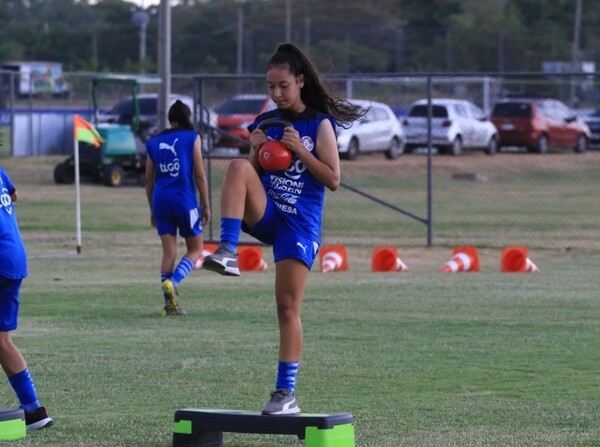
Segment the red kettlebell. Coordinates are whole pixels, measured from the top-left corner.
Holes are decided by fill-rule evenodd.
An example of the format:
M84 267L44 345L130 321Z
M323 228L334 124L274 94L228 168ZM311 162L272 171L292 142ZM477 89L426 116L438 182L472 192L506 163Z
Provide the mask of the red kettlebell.
M259 147L258 157L259 163L263 169L270 171L282 171L288 169L292 161L292 153L280 140L268 140ZM290 121L274 118L263 121L258 125L258 129L264 130L269 127L279 126L284 127L292 126Z

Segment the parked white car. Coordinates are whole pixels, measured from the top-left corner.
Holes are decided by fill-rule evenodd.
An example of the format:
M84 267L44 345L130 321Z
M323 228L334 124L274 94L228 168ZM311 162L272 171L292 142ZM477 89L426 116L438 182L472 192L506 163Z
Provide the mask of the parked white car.
M481 109L469 101L453 99L432 99L432 123L431 128L432 144L439 152L454 155L460 155L463 149L481 149L490 155L497 153L499 139L497 129ZM412 104L407 115L403 121L403 125L406 138L406 150L411 151L418 147L426 147L428 143L428 106L426 98Z
M387 159L397 159L404 151L404 134L400 122L389 106L384 103L366 100L358 100L352 99L351 102L364 108L369 108L368 113L362 118L353 122L351 126L346 129L338 127L338 149L341 156L352 161L360 154L384 152Z

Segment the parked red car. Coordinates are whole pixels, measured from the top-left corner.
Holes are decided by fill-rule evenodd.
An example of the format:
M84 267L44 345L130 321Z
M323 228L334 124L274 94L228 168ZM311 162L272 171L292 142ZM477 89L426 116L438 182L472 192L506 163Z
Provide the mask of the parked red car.
M571 148L576 152L581 153L586 151L590 137L590 131L586 123L580 118L566 105L555 99L520 98L502 100L494 105L490 119L497 128L500 139L499 148L506 146L525 146L531 152L546 153L549 147Z
M248 127L259 114L277 108L273 102L267 95L257 94L240 94L227 99L215 108L217 116L218 137L215 144L216 147L230 147L239 149L241 153L248 153L250 149Z

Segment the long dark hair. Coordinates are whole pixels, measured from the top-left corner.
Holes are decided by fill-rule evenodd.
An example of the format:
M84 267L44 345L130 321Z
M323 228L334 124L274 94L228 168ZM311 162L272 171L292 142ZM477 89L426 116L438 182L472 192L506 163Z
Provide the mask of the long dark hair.
M194 128L191 117L191 111L189 107L184 103L180 100L176 100L174 104L170 107L168 113L168 117L169 123L173 124L176 123L177 127L189 130L194 130Z
M369 111L346 100L333 97L328 90L328 84L312 62L298 47L291 43L282 43L278 47L267 63L267 70L275 66L287 65L291 73L296 76L303 75L304 79L304 85L301 90L301 99L305 104L322 112L331 115L335 120L337 124L343 127L348 127L353 121L364 116Z

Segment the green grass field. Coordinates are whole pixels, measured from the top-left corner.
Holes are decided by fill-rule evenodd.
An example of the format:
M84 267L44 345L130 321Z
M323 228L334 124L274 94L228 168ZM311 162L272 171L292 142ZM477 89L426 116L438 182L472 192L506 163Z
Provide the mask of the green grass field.
M538 239L530 255L542 271L538 274L499 274L499 249L491 244L480 249L482 272L444 275L437 271L452 254L446 243L428 249L413 243L400 252L412 271L404 273L370 273L365 239L350 247L350 271L322 274L317 267L311 275L303 309L305 348L298 384L298 401L304 412L351 412L355 417L356 447L448 446L600 446L600 309L598 271L600 256L597 239L590 237L587 249L559 249ZM142 187L112 189L95 185L82 185L83 242L81 255L75 255L74 188L52 185L51 174L55 159L6 159L1 162L21 191L17 210L30 256L30 277L23 283L20 327L13 337L29 362L42 403L49 408L56 426L30 435L12 446L170 446L174 411L180 408L197 407L260 410L274 384L278 336L273 293L274 270L269 249L265 256L272 269L232 279L196 270L180 288L181 301L190 314L182 318L160 318L159 241L148 224L148 211ZM286 436L225 434L226 447L302 446L302 441ZM2 391L1 407L18 405L7 382ZM458 205L448 203L449 219L460 220L464 210L450 211ZM494 222L486 221L477 237L484 241L483 228L494 229ZM573 230L573 238L583 238L578 228ZM599 236L597 223L588 234Z

